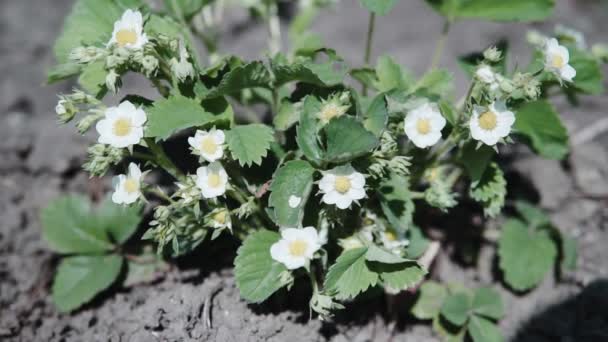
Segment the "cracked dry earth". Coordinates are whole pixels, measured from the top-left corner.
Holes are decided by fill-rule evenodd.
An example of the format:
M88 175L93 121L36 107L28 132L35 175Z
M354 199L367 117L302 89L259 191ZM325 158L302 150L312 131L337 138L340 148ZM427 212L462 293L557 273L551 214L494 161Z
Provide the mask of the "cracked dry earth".
M297 284L292 295L279 294L262 306L249 305L239 298L230 266L234 246L228 243L215 249L205 250L177 263L160 279L153 283L129 288L113 287L73 314L59 314L50 302L49 289L57 259L46 247L40 236L39 212L48 202L64 193L97 193L108 189L109 180L90 181L80 169L91 136L78 136L72 128L57 126L53 111L57 92L68 92L74 84L42 86L45 69L53 64L50 46L72 1L5 0L0 3L0 224L0 341L372 341L438 341L429 326L407 315L407 306L415 296L408 292L389 301L379 298L362 299L359 303L352 303L331 322L310 321L305 301L310 290ZM507 338L518 341L606 341L608 322L607 297L608 261L608 134L601 134L589 139L584 129L607 116L608 97L582 97L580 107L572 108L559 98L557 104L571 133L577 137L568 162L545 161L533 156L523 148L507 152L509 175L514 184L533 185L532 195L548 211L559 228L578 237L580 255L578 269L559 280L552 274L534 290L517 295L501 286L494 248L490 243L482 244L477 259L471 262L458 261L459 245L447 243L435 262L430 276L436 280L461 282L469 286L495 283L502 293L508 312L500 327ZM393 13L380 21L374 48L378 55L385 53L395 55L398 61L420 73L424 70L441 25L440 18L433 14L422 1L402 1ZM353 63L359 63L365 30L366 14L354 0L343 0L341 8L322 15L315 26L327 42ZM451 57L486 46L504 36L511 39L513 55L526 59L524 35L530 25L473 23L456 24L443 59L446 67L458 70ZM535 28L550 30L557 21L583 30L589 41L606 40L608 3L600 1L559 1L553 21ZM246 12L230 12L222 28L228 37L221 49L255 58L264 46L265 28L247 20ZM122 93L135 92L151 97L156 95L137 78L126 80ZM462 227L444 226L428 227L440 239L457 234ZM457 86L464 87L464 75L458 72L456 76ZM212 264L222 254L226 260ZM480 218L466 218L472 222Z

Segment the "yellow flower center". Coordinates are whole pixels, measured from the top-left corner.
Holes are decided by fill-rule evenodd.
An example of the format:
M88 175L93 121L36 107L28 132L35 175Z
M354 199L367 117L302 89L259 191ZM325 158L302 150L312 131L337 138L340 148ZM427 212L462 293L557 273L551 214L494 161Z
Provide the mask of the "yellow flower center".
M351 182L349 178L345 176L337 176L335 180L335 189L339 192L343 194L349 191L351 187Z
M290 255L293 256L300 257L304 256L308 246L307 242L302 240L296 240L290 242L288 247Z
M490 111L487 111L479 116L478 122L480 127L485 130L492 130L496 127L497 123L497 116L494 112Z
M419 118L416 124L416 128L419 134L425 135L427 134L431 131L431 127L430 120L425 118L421 118L420 120Z
M396 241L397 239L396 235L393 232L387 231L384 233L386 241Z
M137 192L139 190L139 186L138 182L131 178L127 178L125 181L123 186L125 191L130 194Z
M227 215L227 211L223 210L218 212L213 216L213 220L220 224L220 225L224 225L226 222Z
M122 137L127 136L131 131L132 127L131 122L131 120L127 118L121 118L117 120L116 120L113 125L113 132L115 136Z
M554 68L560 69L565 66L565 62L562 56L557 54L552 57L552 63L551 63Z
M335 104L331 103L326 105L325 105L321 111L320 116L321 120L325 122L329 122L332 118L339 116L342 114L340 110Z
M137 34L135 30L129 29L120 29L116 34L116 41L118 45L118 46L123 47L127 45L128 44L135 44L137 41Z
M216 188L220 186L221 182L221 178L220 178L219 174L215 174L213 173L208 175L208 179L207 182L208 186L212 188Z
M213 138L213 137L209 136L205 136L201 141L200 148L203 153L208 154L214 154L217 150L218 147Z

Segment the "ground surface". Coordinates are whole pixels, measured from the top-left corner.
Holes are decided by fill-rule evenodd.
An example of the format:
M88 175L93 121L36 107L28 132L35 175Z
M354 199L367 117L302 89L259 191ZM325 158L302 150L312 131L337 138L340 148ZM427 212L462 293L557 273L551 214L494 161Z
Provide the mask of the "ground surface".
M52 199L66 192L86 192L99 185L90 182L80 170L89 138L76 135L72 129L57 126L53 110L57 93L71 89L71 84L42 87L45 69L53 63L50 46L72 1L5 0L0 3L0 200L0 340L7 341L303 341L437 341L427 325L414 321L397 307L388 311L383 299L373 299L340 313L334 322L324 323L308 319L308 313L297 297L305 297L307 289L298 289L295 296L280 295L264 306L251 306L239 299L228 260L219 266L208 261L216 260L218 251L205 251L175 267L156 283L129 289L113 288L73 315L59 315L48 298L49 283L57 260L40 239L39 211ZM523 151L517 152L510 176L515 180L530 179L559 228L578 236L581 253L578 270L560 283L551 275L536 290L516 295L499 285L509 314L500 324L505 335L517 341L606 341L608 322L606 284L596 281L608 278L607 222L608 136L603 134L592 141L574 146L570 162L560 163L540 160ZM380 21L374 47L376 56L387 52L418 73L427 67L441 22L420 0L400 2L394 12ZM323 15L314 28L351 63L360 62L367 16L354 0L343 0L340 9ZM447 67L457 70L451 57L484 47L504 36L511 38L514 54L526 61L524 33L531 26L478 23L462 23L453 29L443 60ZM451 245L438 255L431 277L445 281L457 281L474 286L499 280L493 246L483 245L476 266L453 262L458 246ZM550 30L557 21L583 30L591 42L606 38L608 5L599 1L559 1L554 21L536 28ZM232 12L223 29L229 36L222 48L226 51L239 52L253 58L264 48L265 28L246 23L246 14ZM571 108L557 101L573 134L606 115L608 97L583 98L580 108ZM460 226L428 227L438 232L439 237L459 233ZM147 91L137 78L127 82L126 89ZM457 85L462 86L465 77L457 72ZM412 300L412 295L405 294L396 302ZM210 325L202 318L210 316Z

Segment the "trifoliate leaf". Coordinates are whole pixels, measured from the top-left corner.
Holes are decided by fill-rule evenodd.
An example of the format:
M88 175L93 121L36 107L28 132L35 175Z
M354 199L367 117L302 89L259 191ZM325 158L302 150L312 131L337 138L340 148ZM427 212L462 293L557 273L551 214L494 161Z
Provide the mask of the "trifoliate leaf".
M503 340L501 333L496 324L489 320L485 318L478 316L472 316L467 326L468 333L469 333L473 341L474 342L502 342Z
M418 291L419 295L417 300L411 310L412 314L417 318L423 320L432 319L439 314L442 305L444 300L448 294L447 289L442 285L436 282L428 281L421 285Z
M396 63L392 57L384 55L379 58L375 69L377 77L377 80L374 85L380 92L385 92L396 89L397 90L406 91L410 89L414 82L414 78L411 72L402 68L399 64Z
M385 130L388 120L388 111L385 96L382 92L376 96L365 111L364 118L364 128L376 135L376 137L380 137Z
M348 71L343 62L339 59L334 59L330 57L330 61L323 63L316 63L311 60L304 62L298 62L291 64L278 63L274 60L271 66L275 77L275 85L279 86L289 82L297 81L312 84L321 87L329 87L341 84Z
M439 315L434 317L432 325L434 331L435 331L442 337L442 341L449 342L464 342L466 334L466 326L459 327L452 324Z
M379 191L381 208L386 217L393 228L402 233L406 232L411 225L415 208L409 188L409 180L405 177L391 172L387 177L383 179L380 185Z
M78 80L79 85L86 91L91 94L97 95L105 86L105 81L107 73L105 69L105 63L102 61L96 61L84 67L80 76Z
M476 290L473 299L472 305L472 309L475 314L498 320L503 317L504 313L504 307L503 302L499 293L495 290L491 288L485 287L481 287Z
M69 254L74 253L98 253L111 250L113 245L108 238L107 232L97 224L95 215L92 213L88 199L83 197L74 195L58 199L50 203L42 212L42 234L52 250L59 253Z
M136 205L126 206L113 203L110 198L106 198L102 203L96 212L98 228L106 232L114 242L121 244L127 241L137 229L142 217L142 205Z
M498 251L500 268L504 273L505 281L513 288L521 291L529 289L537 285L553 267L557 256L557 248L549 233L545 228L537 231L530 230L523 222L516 219L509 219L503 227L502 234L499 241Z
M251 302L260 302L266 299L286 284L282 279L281 274L287 271L286 267L282 264L272 259L270 252L271 246L279 240L280 236L278 233L265 230L261 230L253 233L247 237L237 252L237 256L235 259L235 273L236 281L242 297Z
M391 10L397 3L400 0L360 0L363 6L364 6L370 11L379 15L384 15L388 14Z
M226 136L226 143L231 152L233 158L238 161L241 166L254 164L261 165L262 158L266 156L271 144L274 140L274 133L271 128L262 124L237 125L230 130L225 132Z
M162 99L154 103L153 107L147 109L147 121L145 133L146 137L155 137L164 141L176 132L190 127L219 125L228 126L232 122L233 114L232 108L225 100L221 99L204 102L202 106L198 101L180 95L176 95L166 99Z
M277 224L284 227L297 227L301 224L304 214L304 209L312 189L314 169L308 162L300 160L288 162L281 166L274 175L270 189L269 206L274 208L275 219Z
M237 66L224 75L218 86L212 89L207 93L205 94L205 98L213 98L237 93L245 89L259 87L268 88L271 83L271 77L270 73L264 64L258 60L244 65Z
M52 300L61 312L66 312L74 310L90 300L97 294L112 284L116 279L121 269L123 261L122 257L115 255L93 255L89 256L75 256L62 259L55 276L52 288Z
M448 96L452 91L454 86L453 83L453 74L447 70L441 69L434 69L425 74L415 85L413 91L424 91L428 94L436 95L441 97Z
M489 217L496 217L501 211L504 205L507 190L506 189L506 181L502 172L496 163L492 163L485 171L480 180L471 184L470 195L474 200L480 203L484 206L484 214Z
M450 294L443 302L440 312L442 316L450 322L458 326L462 326L468 319L471 308L471 297L466 294L462 293Z
M93 45L103 47L110 40L113 29L114 22L120 19L123 13L127 9L131 9L138 8L141 4L141 0L109 0L105 1L93 0L78 0L74 5L64 24L63 30L60 36L55 43L54 48L55 57L59 63L63 63L67 62L69 53L76 47Z
M373 244L368 245L368 250L366 254L366 261L378 262L386 264L405 263L403 262L411 261L393 253L382 247L377 246Z
M361 123L351 116L344 115L330 121L324 128L327 139L327 148L325 156L325 160L335 163L339 163L349 161L362 155L370 153L378 145L379 141L373 133L365 129Z
M297 134L296 139L298 146L306 157L313 162L318 162L322 160L323 156L323 152L320 145L319 137L317 131L317 120L316 115L321 111L321 102L316 98L308 95L304 101L303 108L299 124L297 127Z
M576 75L573 80L574 86L577 90L587 94L598 95L604 93L604 86L602 69L596 58L587 51L582 51L574 47L569 47L570 57L569 63L576 71Z
M378 274L370 270L367 265L365 258L367 248L363 247L344 251L336 260L334 264L330 267L325 280L324 289L327 293L334 294L336 298L342 300L356 297L360 293L377 284L378 280Z
M426 0L429 4L447 18L454 19L482 19L496 21L539 21L545 19L550 16L555 4L555 0L511 0L507 1L485 0L469 0L465 1L443 0Z
M551 104L544 100L526 103L517 110L516 119L514 126L518 133L522 134L526 138L525 142L529 144L537 154L543 157L551 159L563 159L567 154L569 150L568 141L568 133L561 121L560 117Z
M381 280L385 286L392 290L396 290L401 291L412 287L422 281L427 272L427 271L420 266L415 262L410 262L386 264L375 262L369 262L368 264L370 269L379 274Z

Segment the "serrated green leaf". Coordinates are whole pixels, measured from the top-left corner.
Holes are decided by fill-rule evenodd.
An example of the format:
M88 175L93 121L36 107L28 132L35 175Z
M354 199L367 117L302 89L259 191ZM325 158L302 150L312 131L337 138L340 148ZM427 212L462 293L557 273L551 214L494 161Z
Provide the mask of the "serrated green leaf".
M409 188L409 179L403 176L392 173L381 181L379 191L381 208L392 227L399 232L405 233L412 224L413 214L415 209Z
M338 59L332 59L330 56L330 61L322 63L316 63L312 61L298 62L292 64L278 63L274 60L271 65L275 79L275 85L280 86L286 83L295 81L307 83L322 87L328 87L341 84L348 71L344 63Z
M71 311L79 307L83 304L89 301L97 294L112 284L116 279L121 269L123 261L122 257L115 255L96 255L92 256L76 256L63 258L55 275L52 290L52 297L53 301L60 311L65 312Z
M363 6L364 6L370 11L379 15L385 15L389 13L399 0L360 0Z
M105 69L105 61L97 61L92 63L85 66L82 70L82 72L78 80L79 85L86 91L91 94L96 95L100 93L105 87L105 80L107 73Z
M489 217L496 217L501 211L504 205L507 191L506 186L506 181L503 173L496 163L491 163L478 181L471 184L470 193L470 197L484 206L484 214Z
M126 206L113 203L110 198L106 198L102 203L96 212L98 228L106 232L114 242L121 244L125 242L135 233L142 218L142 205L136 205Z
M477 142L471 141L464 146L462 150L461 161L467 172L472 183L477 183L480 181L492 159L496 153L493 148L486 145L483 145L477 148Z
M269 206L274 208L275 218L277 225L285 227L299 227L303 219L305 206L312 189L314 169L308 162L300 160L290 161L281 166L274 175L270 189ZM299 198L298 206L292 207L289 200L293 196Z
M239 161L240 166L249 166L252 164L260 165L267 152L270 148L270 144L274 141L274 131L269 127L262 124L250 124L248 125L241 125L233 127L230 131L226 131L226 143L234 159Z
M563 159L567 154L569 150L568 141L569 140L568 133L561 121L560 117L551 104L544 100L534 101L522 105L517 111L514 127L518 132L526 137L534 151L543 157L551 159Z
M414 82L414 78L411 72L402 68L399 64L396 63L392 57L386 55L380 57L378 60L375 71L377 76L377 82L374 83L376 89L377 89L381 92L386 92L392 90L397 90L406 91L410 89Z
M515 219L510 219L505 224L499 242L498 250L499 260L499 265L504 274L505 281L512 287L517 290L526 290L538 285L553 266L557 256L557 249L553 240L547 230L532 231L528 229L524 223Z
M439 108L442 115L450 124L450 125L454 126L457 124L458 118L458 114L456 110L449 101L441 100L438 103Z
M471 308L471 298L466 294L460 293L449 295L444 301L440 311L442 316L450 322L458 326L464 325L468 318Z
M282 101L277 114L273 119L273 124L275 128L280 131L285 131L291 127L299 121L302 110L301 106L297 106L287 100Z
M198 101L180 95L176 95L166 99L162 99L154 103L153 107L147 109L147 121L145 133L146 137L154 137L161 140L167 139L175 132L188 128L200 126L223 125L228 126L232 120L233 114L232 108L225 100L221 99L204 103L210 105L203 107Z
M114 247L109 240L105 231L96 224L94 215L92 214L88 199L74 195L60 198L50 203L42 212L42 234L52 250L59 253L69 254L74 253L99 253L110 250Z
M596 58L587 51L582 51L573 47L569 47L570 59L569 63L576 71L576 75L573 80L574 87L578 90L586 94L599 95L604 93L604 86L602 69Z
M378 262L386 264L404 263L413 260L408 260L382 247L377 246L373 244L368 245L368 250L365 257L367 261Z
M439 314L443 301L448 296L447 289L442 285L433 281L427 281L421 285L418 291L419 295L417 300L411 310L412 314L417 318L423 320L432 319Z
M504 307L502 299L499 293L495 290L491 288L485 287L481 287L476 290L473 299L472 305L472 309L475 314L498 320L503 317L504 313Z
M340 117L332 119L324 128L327 139L327 149L325 155L325 160L336 163L345 162L371 152L379 143L375 135L371 132L365 129L364 126L351 116L344 115Z
M424 269L415 262L409 262L386 264L375 262L368 262L370 269L379 274L380 278L384 285L393 290L404 290L412 287L422 281L427 273Z
M48 71L47 76L47 83L50 84L63 80L76 75L80 73L81 69L81 65L77 63L68 62L66 63L60 64L53 67Z
M323 152L320 145L317 127L317 120L316 115L321 111L321 102L316 98L312 96L307 96L304 101L303 108L299 124L297 127L297 133L296 140L299 147L307 158L312 161L317 163L321 161L323 157Z
M409 241L409 245L405 248L406 256L411 259L418 259L427 249L430 242L429 240L425 238L420 229L416 225L411 225L408 230L406 236Z
M496 324L485 318L477 316L472 316L468 324L468 332L474 342L502 342L503 340L501 333Z
M373 133L376 137L380 137L385 130L388 120L388 112L385 94L381 93L376 96L365 111L364 118L364 128Z
M213 1L214 0L165 0L165 8L173 15L177 18L183 17L188 19L200 12L205 5Z
M282 287L287 284L281 281L280 273L287 272L286 266L272 259L270 252L271 246L279 240L281 236L277 233L266 230L260 230L249 235L238 250L235 260L235 274L237 286L242 297L251 302L260 302L266 299Z
M357 80L365 86L369 88L376 89L376 84L378 80L375 69L364 67L362 68L357 68L353 69L349 72L350 76Z
M535 229L544 226L550 225L551 223L550 217L540 208L526 201L520 200L515 202L515 207L520 216L525 220L529 228Z
M68 56L72 49L79 46L86 46L90 45L103 46L110 40L113 29L114 22L120 19L123 13L127 9L133 9L138 7L142 4L140 0L109 0L105 1L93 0L78 0L74 5L64 24L62 32L60 36L55 43L54 48L55 57L59 63L66 63L68 60Z
M205 98L214 98L226 95L234 94L246 89L258 87L267 88L271 85L271 77L270 73L264 64L258 60L244 65L237 66L224 75L222 79L218 85L205 94Z
M371 286L375 286L378 281L378 274L370 270L367 265L365 258L367 248L363 247L344 251L336 260L334 264L330 267L325 280L324 289L327 293L335 294L336 298L342 300L356 297L360 293L366 290Z
M413 91L424 91L428 94L442 97L450 95L453 90L453 74L447 70L441 69L435 69L428 72L418 81L414 87Z
M482 19L496 21L536 21L545 19L551 15L554 7L554 0L511 0L507 1L485 0L426 0L429 4L447 18L456 19Z

